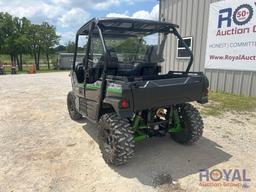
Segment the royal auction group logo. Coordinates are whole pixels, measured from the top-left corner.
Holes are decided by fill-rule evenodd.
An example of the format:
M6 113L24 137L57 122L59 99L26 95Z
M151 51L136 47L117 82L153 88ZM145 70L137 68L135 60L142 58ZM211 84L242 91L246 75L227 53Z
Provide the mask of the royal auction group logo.
M217 169L211 170L205 169L207 170L200 170L199 175L199 185L202 187L220 187L245 188L249 188L249 183L250 185L251 180L249 177L246 169L241 169L243 170L237 169Z
M234 9L235 8L231 8L231 7L219 10L218 21L218 29L216 35L217 36L242 35L240 34L243 34L256 33L256 25L250 27L244 25L248 24L252 20L255 15L254 14L254 10L256 6L256 1L253 6L253 4L242 4Z

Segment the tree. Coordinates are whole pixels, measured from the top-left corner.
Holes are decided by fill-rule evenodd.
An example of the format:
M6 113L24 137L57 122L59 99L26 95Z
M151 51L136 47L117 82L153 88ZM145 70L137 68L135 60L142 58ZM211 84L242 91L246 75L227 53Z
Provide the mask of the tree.
M24 16L23 18L15 20L15 25L17 29L18 33L17 32L17 37L15 41L18 56L17 59L18 66L20 71L24 70L23 69L23 62L22 55L25 54L29 54L31 51L30 44L29 29L31 25L31 22L27 19Z
M41 27L43 31L42 36L43 41L42 42L42 46L43 50L46 55L47 61L48 69L50 69L49 55L51 51L54 46L59 44L59 40L60 38L56 33L55 27L51 25L50 26L47 22L43 22L41 26Z
M55 50L53 51L58 52L64 52L66 49L67 48L63 45L59 45L53 49Z
M43 35L43 27L41 25L37 24L32 24L29 30L30 36L30 42L31 52L34 57L36 68L36 70L40 70L40 59L41 53L43 46L43 40L44 42Z
M10 14L6 13L1 13L1 18L0 16L1 22L0 30L1 32L1 38L0 38L2 42L1 45L1 53L10 55L11 62L14 67L16 64L16 57L17 55L16 44L15 40L17 39L17 29L15 25L14 24L14 20L17 20L17 17L13 18Z
M66 52L70 53L74 53L75 51L75 42L71 41L69 41L66 45Z
M2 52L2 48L4 43L4 15L1 11L0 14L0 54Z

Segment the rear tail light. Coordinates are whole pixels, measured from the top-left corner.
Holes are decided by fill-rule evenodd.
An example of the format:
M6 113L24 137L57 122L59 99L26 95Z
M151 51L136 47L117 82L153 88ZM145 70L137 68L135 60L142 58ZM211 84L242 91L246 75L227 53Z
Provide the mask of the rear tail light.
M119 106L122 110L123 109L129 108L129 101L126 99L122 99L119 104Z

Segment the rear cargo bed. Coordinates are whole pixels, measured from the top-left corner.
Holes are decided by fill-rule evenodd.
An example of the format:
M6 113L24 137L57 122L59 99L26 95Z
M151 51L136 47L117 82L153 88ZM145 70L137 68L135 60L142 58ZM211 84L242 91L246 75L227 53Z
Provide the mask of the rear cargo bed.
M181 74L180 77L176 75L175 77L166 79L162 79L143 81L131 82L131 86L133 97L133 107L134 111L157 107L165 106L170 105L193 101L198 101L202 100L205 91L208 87L208 83L207 79L204 75L200 74L186 75Z

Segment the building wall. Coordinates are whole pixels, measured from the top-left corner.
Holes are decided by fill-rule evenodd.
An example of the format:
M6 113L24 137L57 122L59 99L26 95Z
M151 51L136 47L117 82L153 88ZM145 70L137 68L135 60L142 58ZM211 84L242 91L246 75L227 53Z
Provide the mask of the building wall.
M206 74L210 81L210 89L214 91L222 91L239 95L250 96L256 96L256 72L244 71L220 70L204 69L206 48L207 37L208 21L210 4L222 0L160 0L160 19L163 20L178 24L180 26L179 31L181 33L182 37L191 36L193 37L193 43L194 63L191 69L193 71L202 71ZM164 73L170 70L185 70L187 66L188 60L181 60L176 58L177 50L176 51L177 40L173 37L169 37L164 51L165 62L162 64Z
M59 69L64 70L68 70L66 69L70 70L71 68L72 67L74 54L72 53L59 53L58 58L58 64L57 64ZM82 54L78 53L77 56L77 61L75 61L81 63L83 59L84 55L85 54Z
M73 60L74 54L72 53L59 53L58 58L58 68L62 70L67 69L71 69L73 64ZM83 61L84 56L85 58L85 53L77 53L76 62L77 63L82 63ZM102 56L102 54L95 54L94 53L93 58L94 63L97 63Z

